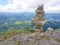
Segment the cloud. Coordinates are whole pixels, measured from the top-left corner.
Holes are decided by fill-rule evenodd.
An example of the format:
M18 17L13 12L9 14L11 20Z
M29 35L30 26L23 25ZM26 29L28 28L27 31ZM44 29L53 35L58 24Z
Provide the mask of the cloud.
M54 13L59 13L60 11L59 7L60 9L60 0L46 0L44 6L45 4L44 8L45 12Z
M60 6L60 3L59 5L60 1L58 0L37 0L39 1L35 0L8 0L8 4L3 6L0 5L0 11L4 12L2 11L7 12L34 12L38 6L39 4L43 3L44 4L44 8L45 12L60 12L60 8L59 10ZM59 3L58 4L58 2L59 2Z
M14 12L24 12L22 11L27 12L32 12L36 9L39 4L41 4L41 0L37 1L38 0L8 0L8 4L3 6L0 5L0 11L4 11L7 12L5 11ZM43 1L42 0L42 2L43 2ZM11 4L11 2L12 2L12 3Z

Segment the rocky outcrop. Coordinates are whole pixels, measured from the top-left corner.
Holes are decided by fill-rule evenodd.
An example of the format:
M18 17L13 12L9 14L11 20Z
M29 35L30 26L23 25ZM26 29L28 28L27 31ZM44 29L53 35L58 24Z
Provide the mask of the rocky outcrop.
M52 34L48 35L47 36L48 32L43 32L34 36L31 36L31 34L19 34L7 39L7 40L0 42L0 45L60 45L60 30L55 30Z
M45 35L51 35L54 31L54 29L50 27L49 27L45 33L47 34Z

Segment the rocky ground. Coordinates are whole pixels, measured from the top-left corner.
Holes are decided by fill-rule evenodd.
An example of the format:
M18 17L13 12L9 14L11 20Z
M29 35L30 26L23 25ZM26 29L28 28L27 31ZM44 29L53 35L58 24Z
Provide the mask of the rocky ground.
M60 45L60 30L55 30L55 31L51 29L52 30L48 30L48 31L37 34L36 33L26 34L18 34L11 37L4 41L0 42L0 45ZM51 32L52 32L52 33L51 34Z

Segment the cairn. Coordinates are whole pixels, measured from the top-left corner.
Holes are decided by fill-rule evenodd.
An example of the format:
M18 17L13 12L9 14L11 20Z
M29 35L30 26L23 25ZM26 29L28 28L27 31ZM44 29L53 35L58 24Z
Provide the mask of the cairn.
M39 33L43 32L42 26L43 26L45 22L44 13L43 5L42 4L40 5L39 6L35 12L36 12L36 16L31 20L35 23L34 31L35 29L35 32Z

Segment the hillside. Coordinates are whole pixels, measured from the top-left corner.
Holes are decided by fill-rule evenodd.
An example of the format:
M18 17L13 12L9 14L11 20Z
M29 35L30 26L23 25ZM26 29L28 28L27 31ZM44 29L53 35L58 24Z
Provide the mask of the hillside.
M29 34L24 33L20 33L11 37L4 41L0 42L0 45L60 45L60 28L59 30L55 30L51 35L49 31L48 33L48 29L46 32L43 32L39 34L36 35L38 36L34 35L37 33L27 33ZM51 28L50 32L52 30ZM31 34L32 34L32 35L31 36Z

